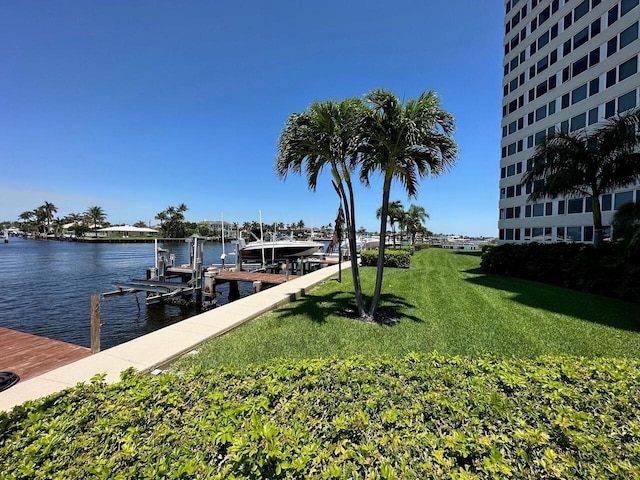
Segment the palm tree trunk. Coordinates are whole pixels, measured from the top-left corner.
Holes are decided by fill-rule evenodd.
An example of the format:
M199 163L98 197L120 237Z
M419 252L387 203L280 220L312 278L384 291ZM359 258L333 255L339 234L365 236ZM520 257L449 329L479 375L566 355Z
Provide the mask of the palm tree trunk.
M602 222L602 217L599 199L599 196L594 195L591 197L592 205L593 217L594 229L594 233L593 242L594 248L598 248L602 247L603 243L603 238L604 234Z
M363 317L366 316L366 311L362 294L362 290L359 272L357 252L357 248L355 240L356 236L356 230L354 218L355 206L353 191L351 183L346 181L349 192L349 209L348 207L350 220L347 222L348 234L349 240L348 240L350 256L352 276L354 285L354 291L356 298L356 303L359 317Z
M380 241L377 265L376 279L374 291L369 311L369 316L373 318L374 316L380 299L384 268L384 261L386 237L386 227L390 193L391 183L391 175L386 175L383 188L383 201L381 209Z

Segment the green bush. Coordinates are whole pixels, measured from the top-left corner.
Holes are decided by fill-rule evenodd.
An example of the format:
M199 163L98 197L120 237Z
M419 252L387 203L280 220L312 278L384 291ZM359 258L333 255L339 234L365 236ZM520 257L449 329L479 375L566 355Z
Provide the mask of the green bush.
M119 384L106 385L98 380L0 414L0 462L3 479L52 478L269 478L424 478L428 479L541 478L638 478L640 474L640 360L547 357L536 360L450 357L412 354L401 359L361 358L310 360L281 360L240 370L190 371L183 374L162 374L156 377L126 373Z
M640 284L637 280L640 276L640 265L623 257L616 245L606 244L600 248L580 243L565 243L543 244L534 242L525 244L505 244L497 246L483 247L482 252L481 268L490 273L518 277L596 294L608 296L636 302L640 302Z
M384 267L401 268L410 268L411 258L411 253L405 250L385 248L384 261ZM378 250L372 251L365 251L361 253L361 266L377 266L378 256Z

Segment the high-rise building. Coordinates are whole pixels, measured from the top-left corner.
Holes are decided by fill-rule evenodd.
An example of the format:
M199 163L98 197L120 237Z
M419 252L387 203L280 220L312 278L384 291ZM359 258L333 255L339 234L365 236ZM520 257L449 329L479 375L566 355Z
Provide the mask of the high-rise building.
M634 107L639 103L640 75L638 71L640 48L639 32L640 0L507 0L505 6L504 68L503 85L501 159L500 164L499 236L502 242L542 242L565 241L591 242L593 238L593 222L591 201L584 198L557 198L535 203L528 202L527 197L536 186L522 183L522 177L531 166L530 160L538 143L548 134L557 130L568 132L590 127L603 120ZM631 185L625 188L611 192L601 198L603 225L610 226L616 208L630 201L640 201L640 185ZM604 239L611 233L607 227Z

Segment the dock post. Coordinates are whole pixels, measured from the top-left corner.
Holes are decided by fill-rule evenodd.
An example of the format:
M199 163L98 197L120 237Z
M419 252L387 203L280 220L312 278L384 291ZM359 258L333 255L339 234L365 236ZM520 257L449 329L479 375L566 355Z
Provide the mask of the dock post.
M91 353L94 354L100 351L100 294L92 294L91 299Z
M229 301L231 301L236 300L240 298L239 286L239 282L235 280L233 280L229 282L229 293L228 297Z

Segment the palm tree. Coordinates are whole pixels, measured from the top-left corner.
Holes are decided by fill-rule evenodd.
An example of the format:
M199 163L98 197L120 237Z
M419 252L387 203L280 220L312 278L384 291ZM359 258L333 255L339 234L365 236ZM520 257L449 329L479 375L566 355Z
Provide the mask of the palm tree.
M392 233L393 245L394 249L396 245L396 236L395 223L401 223L404 218L405 212L404 207L400 201L394 201L389 203L388 210L388 221L391 227ZM379 220L382 214L382 209L381 207L377 209L376 216ZM402 236L401 239L402 242Z
M585 196L591 198L594 232L593 244L596 248L602 246L603 230L600 197L609 191L626 186L640 180L640 138L637 133L640 122L640 107L599 123L591 132L583 129L568 133L558 131L545 137L537 147L532 158L533 168L523 176L523 183L532 183L537 185L527 199L532 202L548 197L553 198L561 196Z
M454 129L454 119L451 114L441 109L439 97L433 91L423 92L417 100L412 99L403 103L391 92L381 89L376 89L368 94L365 99L369 107L369 112L364 126L367 138L362 150L361 180L368 186L370 174L380 172L383 177L382 203L380 221L380 241L375 288L369 312L369 316L374 316L380 298L383 276L386 229L392 180L397 180L404 188L410 198L417 196L419 178L429 175L437 176L455 164L458 151L457 145L452 137Z
M98 206L92 206L85 212L85 216L87 217L89 225L92 225L95 232L96 239L98 235L97 229L99 224L101 225L106 219L106 215L102 208Z
M339 196L344 215L348 238L355 239L355 202L351 177L358 160L358 149L361 143L360 129L365 109L362 100L352 98L340 101L330 100L322 102L314 102L304 113L295 113L290 116L279 138L275 172L284 179L290 171L299 175L305 170L309 189L315 192L320 174L325 167L329 170L334 188ZM367 316L363 301L357 259L356 242L349 242L351 266L357 310L361 317Z
M416 236L419 233L424 233L426 230L424 223L430 216L422 206L411 204L404 217L404 225L411 238L411 244L414 245Z
M46 229L46 234L48 234L50 230L50 225L53 218L53 214L58 211L57 207L52 203L45 201L43 205L39 207L42 211L44 215L44 220L45 218L47 227Z

